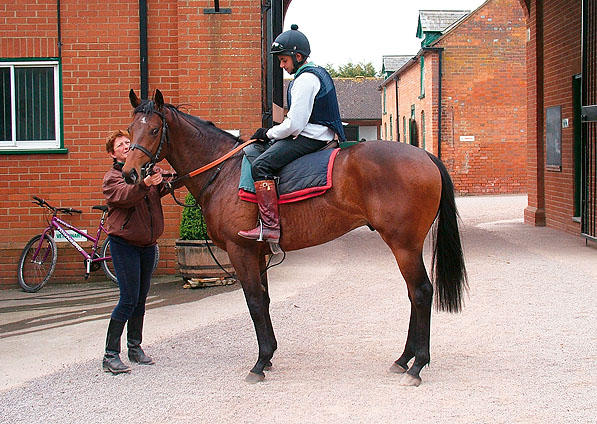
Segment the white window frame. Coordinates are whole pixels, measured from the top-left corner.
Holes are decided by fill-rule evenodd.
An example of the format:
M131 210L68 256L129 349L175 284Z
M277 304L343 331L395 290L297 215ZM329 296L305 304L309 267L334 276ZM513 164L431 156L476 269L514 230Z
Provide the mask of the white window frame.
M0 61L0 68L10 68L11 102L12 139L7 141L0 139L0 152L4 153L13 151L17 152L22 151L43 151L60 149L62 145L61 140L60 90L59 65L59 61L55 60L36 60L20 61L16 60L14 61ZM54 106L55 136L54 140L16 140L17 125L15 87L15 67L19 68L30 67L44 67L53 68L54 84Z

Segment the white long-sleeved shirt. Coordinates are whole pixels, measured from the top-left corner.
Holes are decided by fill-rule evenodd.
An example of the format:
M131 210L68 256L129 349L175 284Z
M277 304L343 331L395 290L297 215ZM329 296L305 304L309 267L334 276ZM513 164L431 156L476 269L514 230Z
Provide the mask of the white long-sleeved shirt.
M315 98L320 89L321 85L319 78L315 74L308 72L304 72L295 79L291 89L291 106L284 120L281 124L274 126L267 131L267 135L270 139L277 140L283 139L291 136L295 138L300 135L318 140L330 141L334 139L335 135L334 131L324 125L314 124L308 122L311 115Z

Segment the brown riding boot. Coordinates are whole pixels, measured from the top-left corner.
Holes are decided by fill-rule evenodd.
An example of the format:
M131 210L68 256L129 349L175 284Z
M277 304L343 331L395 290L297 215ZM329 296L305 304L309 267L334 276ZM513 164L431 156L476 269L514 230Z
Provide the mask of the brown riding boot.
M263 180L254 182L259 210L260 219L257 227L249 231L239 231L238 234L245 238L253 240L278 243L280 238L280 225L279 218L278 197L275 182L272 180Z

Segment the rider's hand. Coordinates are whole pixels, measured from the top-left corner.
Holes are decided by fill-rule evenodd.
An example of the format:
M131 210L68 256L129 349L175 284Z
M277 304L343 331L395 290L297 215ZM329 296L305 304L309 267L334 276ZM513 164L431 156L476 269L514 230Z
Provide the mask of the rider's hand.
M266 133L267 133L268 129L266 128L259 128L254 134L251 138L252 139L260 140L262 141L269 142L270 140Z

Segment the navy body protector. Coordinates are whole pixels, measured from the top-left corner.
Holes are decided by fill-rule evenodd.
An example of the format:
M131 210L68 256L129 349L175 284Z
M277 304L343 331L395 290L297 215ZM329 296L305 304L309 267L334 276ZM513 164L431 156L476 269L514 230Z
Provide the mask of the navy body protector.
M309 72L315 74L320 80L321 87L315 98L312 113L309 120L309 123L327 126L337 134L340 141L345 141L346 139L343 128L340 115L335 87L332 79L328 72L322 67L307 63L300 68L296 73L294 79L289 83L287 91L287 101L289 110L291 105L291 90L295 79L304 72Z

